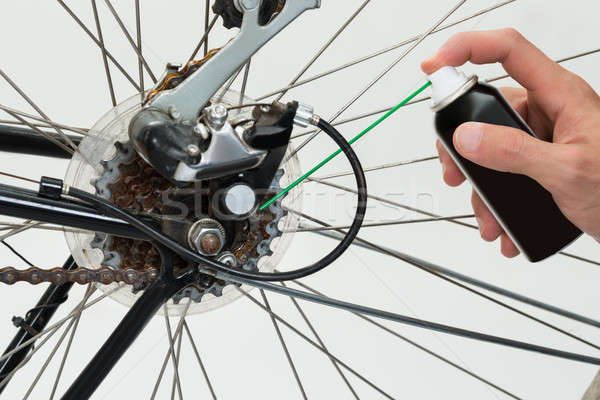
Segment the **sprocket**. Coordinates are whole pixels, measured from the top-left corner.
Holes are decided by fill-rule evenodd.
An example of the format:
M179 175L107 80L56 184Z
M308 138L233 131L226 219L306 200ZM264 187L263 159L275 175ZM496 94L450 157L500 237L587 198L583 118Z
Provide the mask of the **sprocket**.
M169 227L173 220L177 220L176 226L193 223L197 219L196 194L193 188L177 188L144 162L129 143L116 141L115 145L116 153L112 159L102 161L103 173L92 183L98 195L133 213L143 213L167 222L162 225ZM223 251L233 253L240 267L250 271L257 271L260 258L272 255L270 246L273 239L282 235L278 227L279 222L286 214L279 201L264 211L260 211L243 221L236 221L234 225L235 234ZM140 271L160 267L160 255L150 242L118 237L97 233L92 242L92 247L102 250L104 257L102 264L117 270L125 268L133 268ZM174 296L173 301L177 303L187 297L199 303L206 293L221 297L224 287L230 283L205 277L203 281L184 289ZM284 171L279 169L268 192L277 193L280 189L279 181ZM174 270L185 270L194 266L177 257ZM134 285L134 291L143 289L142 285ZM174 201L187 207L173 207ZM188 210L181 215L182 209Z

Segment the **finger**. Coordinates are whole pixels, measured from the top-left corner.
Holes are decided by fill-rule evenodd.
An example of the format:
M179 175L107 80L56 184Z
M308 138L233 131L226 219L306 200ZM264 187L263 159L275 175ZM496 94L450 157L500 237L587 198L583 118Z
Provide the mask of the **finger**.
M527 121L528 115L527 91L522 88L516 88L504 87L499 89L502 94L512 107L523 119L523 120Z
M475 64L483 64L500 62L508 74L528 90L533 91L539 90L548 92L556 89L556 85L560 85L562 78L567 72L514 29L509 28L500 30L469 32L458 33L446 42L433 57L422 63L422 69L427 74L431 74L443 66L460 66L469 61Z
M505 232L503 235L502 233L501 244L501 252L505 257L509 258L513 258L519 255L521 253L520 252Z
M502 228L488 208L476 192L472 191L471 203L478 223L481 236L485 241L491 242L495 241L503 232Z
M466 178L454 162L439 140L436 143L436 147L439 155L439 159L442 164L443 170L443 178L446 183L450 186L454 187L458 186L464 182Z
M457 151L464 157L482 166L500 171L527 175L543 184L553 181L554 177L562 175L561 169L564 167L557 160L569 159L566 155L567 149L562 145L549 143L533 137L521 130L502 126L471 122L459 126L454 133L453 141Z

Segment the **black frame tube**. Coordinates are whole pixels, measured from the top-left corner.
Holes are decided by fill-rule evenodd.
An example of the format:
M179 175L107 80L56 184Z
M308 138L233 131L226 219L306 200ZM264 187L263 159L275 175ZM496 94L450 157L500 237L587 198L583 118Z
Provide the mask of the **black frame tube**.
M25 318L25 323L38 332L44 330L52 317L60 305L66 298L73 284L71 283L66 283L61 285L50 284L36 305L35 309ZM0 362L0 382L13 371L23 360L34 346L34 341ZM10 352L33 337L29 331L21 327L16 334L8 346L3 354ZM66 270L71 270L78 266L70 256L62 268ZM10 381L9 379L0 389L0 395Z
M10 125L0 125L0 151L57 158L70 159L72 155L62 148L51 142L34 130ZM72 142L77 146L81 141L81 137L77 136L67 135ZM49 132L48 135L55 136L55 133ZM60 140L59 136L55 137Z
M197 279L198 275L197 271L192 270L177 278L173 277L171 269L165 266L172 266L172 253L168 251L161 251L163 270L158 280L146 289L143 294L130 309L115 330L65 393L60 400L85 400L89 399L112 369L136 339L161 306L179 291Z
M31 190L0 184L0 215L3 215L33 220L75 228L105 233L118 236L145 240L149 240L147 236L123 220L99 214L98 210L79 202L52 199L38 196L37 192ZM154 225L155 221L151 219L145 220Z

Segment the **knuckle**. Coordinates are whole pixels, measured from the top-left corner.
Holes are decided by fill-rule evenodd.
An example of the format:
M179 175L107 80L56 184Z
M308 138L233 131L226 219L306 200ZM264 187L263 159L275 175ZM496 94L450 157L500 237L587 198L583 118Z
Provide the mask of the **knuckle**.
M510 27L508 28L504 28L502 31L503 35L507 38L513 41L517 41L522 39L524 37L523 36L517 29Z
M578 148L573 150L569 156L569 159L567 167L567 179L574 182L580 182L586 180L592 176L597 168L596 164L598 163L595 157L593 157L584 149Z

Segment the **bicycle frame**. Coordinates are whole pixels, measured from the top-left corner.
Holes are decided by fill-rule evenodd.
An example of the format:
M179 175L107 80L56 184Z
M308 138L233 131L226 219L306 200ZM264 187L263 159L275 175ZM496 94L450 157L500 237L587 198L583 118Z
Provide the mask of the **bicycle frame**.
M139 335L158 309L176 293L197 278L197 272L191 271L179 277L175 277L170 266L171 255L170 251L160 250L163 266L161 273L156 281L146 289L83 371L63 396L63 400L88 399ZM4 215L49 223L56 223L67 227L95 231L112 235L144 240L149 238L124 221L100 214L94 209L77 201L57 200L41 197L34 191L14 186L0 184L0 215ZM39 332L44 329L71 289L72 282L61 285L50 284L31 313L25 320L25 327L21 327L4 352L6 354L34 337L32 329ZM0 125L0 151L68 159L71 155L30 130ZM34 346L35 341L8 357L0 363L0 380L9 375L17 368ZM63 266L64 270L78 267L71 256ZM0 389L0 395L7 385L8 381ZM151 218L145 222L155 223Z

